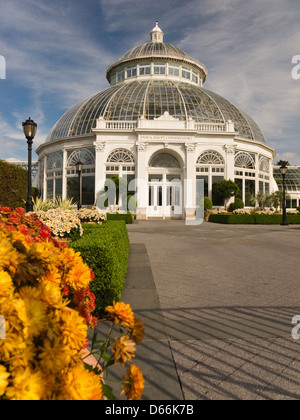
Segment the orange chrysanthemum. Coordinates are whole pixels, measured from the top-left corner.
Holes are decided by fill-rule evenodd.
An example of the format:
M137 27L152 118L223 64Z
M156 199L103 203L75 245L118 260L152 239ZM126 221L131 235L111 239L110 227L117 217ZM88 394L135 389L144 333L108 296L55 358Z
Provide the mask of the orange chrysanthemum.
M131 362L133 357L135 357L136 346L134 342L127 336L122 336L124 337L114 339L116 340L112 348L112 352L114 356L115 361L115 365L119 360L123 368L127 361Z
M123 381L122 388L125 388L124 389L121 394L121 396L127 395L126 396L129 401L130 400L137 400L141 398L144 390L144 379L142 373L142 371L135 365L131 365L127 370L127 377L123 377Z
M134 324L131 334L134 340L137 345L141 343L143 340L145 335L145 331L143 326L143 322L137 317L134 317Z
M134 324L134 315L131 306L122 302L117 302L113 301L113 306L108 306L106 309L115 324L119 323L125 328L133 328Z
M92 372L87 371L83 366L79 365L72 370L67 373L64 388L64 392L63 399L68 400L82 400L86 401L95 400L93 401L100 400L103 396L101 380L97 375Z

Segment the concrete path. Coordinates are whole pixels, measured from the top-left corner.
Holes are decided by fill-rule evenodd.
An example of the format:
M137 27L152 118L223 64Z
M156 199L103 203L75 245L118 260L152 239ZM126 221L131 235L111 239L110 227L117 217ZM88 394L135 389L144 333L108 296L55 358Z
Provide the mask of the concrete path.
M213 399L300 399L300 342L292 338L292 318L300 313L300 227L222 225L207 223L197 226L187 226L181 221L149 221L136 223L128 226L131 244L130 258L127 282L121 299L129 303L145 323L147 336L145 342L138 348L136 362L143 370L146 380L144 399L185 399L196 400Z

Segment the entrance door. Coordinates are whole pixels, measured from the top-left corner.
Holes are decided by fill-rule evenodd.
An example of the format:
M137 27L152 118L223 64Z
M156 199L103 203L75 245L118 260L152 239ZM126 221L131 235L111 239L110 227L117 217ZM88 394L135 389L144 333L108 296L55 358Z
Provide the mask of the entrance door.
M161 174L150 174L149 177L148 189L149 193L148 216L152 217L171 218L181 218L182 214L182 199L183 195L181 174L159 173Z

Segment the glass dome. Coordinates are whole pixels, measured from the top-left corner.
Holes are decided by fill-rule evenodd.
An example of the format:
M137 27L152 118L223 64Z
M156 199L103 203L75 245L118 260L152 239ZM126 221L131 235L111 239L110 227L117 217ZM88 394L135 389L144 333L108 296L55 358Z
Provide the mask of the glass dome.
M266 142L263 134L253 119L229 101L215 93L198 86L194 86L187 83L170 80L149 80L139 81L135 80L130 82L117 84L86 99L67 111L50 132L46 141L49 142L64 138L93 134L92 129L96 127L96 121L100 116L109 121L136 121L142 117L152 120L161 116L166 112L175 118L183 121L193 118L195 122L206 123L225 123L229 120L234 121L236 133L241 137L265 144Z

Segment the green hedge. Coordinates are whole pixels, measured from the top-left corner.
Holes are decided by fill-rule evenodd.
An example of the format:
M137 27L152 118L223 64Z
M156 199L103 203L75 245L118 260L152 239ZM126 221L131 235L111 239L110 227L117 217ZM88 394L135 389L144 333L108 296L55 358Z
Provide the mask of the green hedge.
M110 221L118 221L122 220L125 221L126 224L132 224L134 219L132 214L129 212L126 214L107 214L107 220Z
M0 206L5 206L9 207L13 209L17 207L25 207L25 203L27 198L28 178L28 172L22 168L4 161L0 160Z
M124 221L117 221L115 222L108 222L102 225L83 225L84 230L84 234L82 238L69 244L75 251L81 253L83 259L94 272L95 278L90 287L91 291L96 295L96 310L95 314L98 315L107 305L111 305L114 300L119 301L124 287L128 261L129 251L129 239L127 229Z
M209 221L214 223L233 224L282 224L282 215L278 214L273 215L255 214L249 214L251 215L243 214L211 214L209 220ZM291 215L287 214L287 222L290 224L300 224L300 215Z

